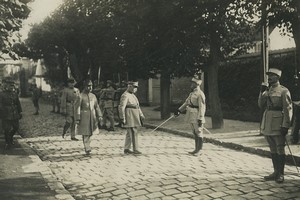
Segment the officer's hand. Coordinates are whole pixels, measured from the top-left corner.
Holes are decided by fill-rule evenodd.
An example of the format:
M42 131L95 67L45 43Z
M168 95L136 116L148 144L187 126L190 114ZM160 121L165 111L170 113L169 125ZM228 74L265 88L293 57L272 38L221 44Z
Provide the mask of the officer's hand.
M197 120L198 126L201 127L202 125L202 120Z
M141 115L143 116L140 116L141 121L142 120L145 120L145 116Z
M262 83L260 89L261 94L262 93L267 90L268 90L268 87L266 83Z
M177 109L174 113L174 116L177 117L182 113L178 110Z
M288 134L288 128L284 127L281 127L281 133L284 137L285 136Z
M78 126L80 122L80 121L81 120L76 120L75 124L76 123Z

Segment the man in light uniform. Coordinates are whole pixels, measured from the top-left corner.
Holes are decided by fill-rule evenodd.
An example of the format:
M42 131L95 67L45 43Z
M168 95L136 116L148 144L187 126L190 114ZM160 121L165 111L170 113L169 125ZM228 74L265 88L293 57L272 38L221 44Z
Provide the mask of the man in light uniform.
M123 93L120 99L119 112L121 122L123 125L123 127L127 129L127 131L125 141L124 153L127 154L141 154L141 153L138 149L138 142L137 127L142 126L142 122L145 118L140 108L138 99L137 98L134 93L136 93L138 86L138 82L134 82L130 81L131 82L128 82L127 90ZM133 146L133 151L130 150L131 146L131 142Z
M80 93L78 89L74 87L75 81L72 79L68 79L68 87L64 88L62 92L61 103L61 109L66 118L66 121L64 126L63 131L62 137L64 138L65 134L66 134L68 129L71 128L71 140L73 140L78 141L78 140L75 136L75 129L74 112L75 114L74 106L75 102L79 97Z
M264 110L264 112L261 124L261 132L265 137L269 145L270 149L274 172L268 176L263 177L267 181L274 180L278 183L282 183L284 180L285 152L285 144L286 140L285 136L287 135L289 127L291 126L292 112L292 103L291 96L289 90L280 84L279 80L283 71L275 68L270 68L268 72L267 71L269 88L262 86L259 94L258 103L259 107Z
M195 143L195 150L187 153L197 156L199 155L199 153L203 146L203 125L205 122L205 115L206 109L205 96L201 89L200 88L202 81L200 80L198 75L195 75L192 79L191 88L192 92L189 95L185 102L178 109L174 114L176 117L180 115L180 113L184 111L184 110L188 110L185 117L185 121L190 123L194 135Z

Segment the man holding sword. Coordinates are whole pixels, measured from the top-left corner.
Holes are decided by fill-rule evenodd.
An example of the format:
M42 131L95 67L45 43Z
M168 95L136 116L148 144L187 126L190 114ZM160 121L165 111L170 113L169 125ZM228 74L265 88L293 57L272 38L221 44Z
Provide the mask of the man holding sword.
M192 92L191 92L186 100L178 109L174 114L175 117L179 116L182 111L186 110L187 112L185 118L186 122L190 123L194 135L195 141L195 150L191 152L188 153L195 156L198 156L201 149L202 149L203 145L203 125L205 122L205 115L206 109L205 96L203 92L200 88L202 81L197 74L192 79L191 88Z
M278 183L282 183L284 180L285 152L286 137L288 130L291 125L292 113L292 102L290 93L288 89L280 84L279 80L281 76L282 71L276 68L270 68L266 74L268 75L268 81L269 87L266 87L266 85L262 85L259 95L258 102L259 107L264 110L263 116L261 124L261 132L264 136L269 145L274 171L273 173L269 175L264 177L264 180L269 181L274 180Z

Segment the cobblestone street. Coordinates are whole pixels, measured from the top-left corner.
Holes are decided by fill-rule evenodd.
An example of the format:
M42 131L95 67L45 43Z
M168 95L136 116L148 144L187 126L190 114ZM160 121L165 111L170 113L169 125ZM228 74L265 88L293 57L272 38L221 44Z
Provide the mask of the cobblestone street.
M139 129L139 144L142 155L136 156L123 154L123 149L125 134L125 130L120 128L113 132L102 131L97 135L92 136L92 154L88 157L84 154L82 139L77 136L80 141L71 141L69 134L64 140L61 136L64 119L62 115L50 113L51 105L42 104L40 115L33 115L33 105L29 99L22 99L23 115L21 122L21 131L26 137L20 140L27 142L50 169L55 176L76 200L95 199L216 199L300 199L299 177L294 166L286 166L285 182L279 185L273 181L267 182L263 181L262 177L272 172L271 159L243 152L228 149L208 143L204 143L203 154L198 157L191 156L186 153L193 149L194 143L192 139L174 135L158 131L150 134L151 129Z

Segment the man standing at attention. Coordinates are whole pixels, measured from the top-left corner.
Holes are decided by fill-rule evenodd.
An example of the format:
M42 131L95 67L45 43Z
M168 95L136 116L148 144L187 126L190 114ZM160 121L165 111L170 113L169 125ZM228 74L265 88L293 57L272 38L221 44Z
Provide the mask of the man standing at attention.
M282 183L284 180L285 152L285 147L286 137L288 130L291 125L292 113L292 103L291 96L289 90L280 84L279 80L283 71L275 68L270 68L268 72L267 71L269 88L262 85L261 90L259 94L258 103L259 107L264 110L263 116L261 124L261 132L265 137L270 149L274 172L268 176L263 177L267 181L274 180L278 183Z
M137 127L142 126L142 122L145 118L140 108L138 99L137 98L134 93L138 92L137 91L138 86L138 82L134 82L130 81L131 82L128 82L127 90L123 93L120 99L119 111L120 119L120 120L123 125L123 127L127 129L127 131L125 141L124 153L127 154L141 154L141 153L138 149L138 142ZM131 142L133 146L133 151L130 150L131 146Z
M192 79L191 88L191 92L186 100L183 104L183 105L179 107L177 111L174 113L175 117L179 116L182 111L187 110L186 116L185 117L185 121L189 123L190 123L194 135L195 143L195 150L191 152L187 152L190 154L196 156L198 156L201 149L202 149L203 145L203 125L205 122L205 115L206 109L205 96L200 87L202 80L200 80L198 75L195 75Z
M62 136L64 139L65 133L66 135L68 129L71 128L71 140L79 141L77 140L79 139L75 138L75 126L74 115L75 111L74 106L75 102L78 98L80 93L78 89L74 87L75 81L72 79L68 79L68 87L64 88L62 92L61 103L61 107L62 111L65 116L66 120L65 124L63 128L63 132Z

